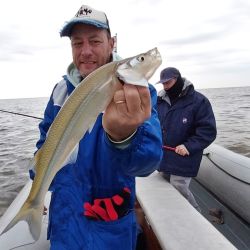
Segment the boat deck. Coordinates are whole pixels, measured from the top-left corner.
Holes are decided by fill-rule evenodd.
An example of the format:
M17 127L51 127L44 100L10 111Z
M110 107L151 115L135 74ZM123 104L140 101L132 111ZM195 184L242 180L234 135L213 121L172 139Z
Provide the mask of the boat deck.
M191 182L190 187L202 211L202 215L219 231L236 247L240 250L250 250L250 225L228 208L213 194L212 194L203 186L197 180L193 179ZM216 209L222 212L222 217L223 223L215 217L209 214L209 209Z
M222 234L207 220L197 211L193 208L185 198L169 183L158 173L156 172L149 176L141 178L137 178L137 199L145 215L146 220L152 229L162 249L171 250L178 250L187 249L198 250L202 249L211 250L218 250L225 249L232 250L237 248Z

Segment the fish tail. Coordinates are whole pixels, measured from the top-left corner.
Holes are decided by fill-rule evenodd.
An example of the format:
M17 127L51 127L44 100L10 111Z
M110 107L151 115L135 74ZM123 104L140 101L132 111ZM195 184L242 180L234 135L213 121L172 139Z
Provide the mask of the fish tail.
M44 206L34 206L30 203L25 202L24 204L18 213L10 222L5 228L1 234L1 235L5 233L18 223L20 221L25 221L28 223L30 232L34 240L36 241L39 239L41 231L42 221L42 217Z

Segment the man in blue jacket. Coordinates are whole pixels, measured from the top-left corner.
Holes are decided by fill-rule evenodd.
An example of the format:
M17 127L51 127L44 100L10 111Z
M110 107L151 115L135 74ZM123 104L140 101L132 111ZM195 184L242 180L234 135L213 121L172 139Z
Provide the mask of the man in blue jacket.
M216 124L214 114L209 100L203 95L195 90L193 84L189 81L182 77L178 69L169 66L161 71L159 83L163 83L163 90L159 92L158 96L157 107L159 117L161 125L164 153L159 170L166 178L170 179L170 183L199 211L201 211L194 197L189 188L191 178L197 176L202 156L203 150L215 140L216 136Z
M157 99L156 91L152 86L148 88L135 86L130 84L123 84L115 94L116 102L111 102L104 113L99 114L91 132L85 134L72 154L65 166L58 172L53 181L50 188L52 192L49 214L48 238L50 241L52 250L119 249L130 250L135 249L136 241L136 221L134 209L135 195L135 176L146 176L153 172L158 166L162 157L160 125L155 107ZM53 121L67 98L81 81L89 74L101 66L113 60L117 60L118 56L113 51L114 41L111 36L108 20L104 12L96 10L84 4L71 20L64 25L60 33L61 37L68 36L71 42L73 61L68 67L67 74L54 88L44 114L44 120L39 124L40 134L40 139L37 143L38 150L43 144L48 131ZM31 179L34 177L34 171L30 170Z

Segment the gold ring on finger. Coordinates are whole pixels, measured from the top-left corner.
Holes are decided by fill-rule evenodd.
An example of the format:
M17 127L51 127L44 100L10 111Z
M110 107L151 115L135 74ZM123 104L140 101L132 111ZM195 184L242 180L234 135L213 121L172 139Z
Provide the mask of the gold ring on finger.
M114 103L119 104L125 103L125 101L123 100L119 100L121 101L117 101Z

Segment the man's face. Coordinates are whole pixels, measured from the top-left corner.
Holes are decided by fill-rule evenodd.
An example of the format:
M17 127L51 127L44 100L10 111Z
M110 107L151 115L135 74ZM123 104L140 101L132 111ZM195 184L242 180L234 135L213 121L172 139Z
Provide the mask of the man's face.
M76 24L72 30L71 37L71 41L73 60L74 63L77 68L82 76L86 76L96 69L105 64L109 62L112 52L114 43L112 38L108 35L108 31L104 29L100 29L92 25L80 24Z
M173 87L177 80L178 79L174 78L168 81L163 83L164 90L168 90Z

